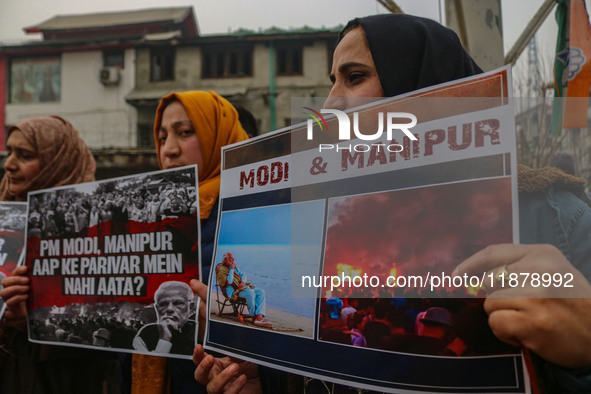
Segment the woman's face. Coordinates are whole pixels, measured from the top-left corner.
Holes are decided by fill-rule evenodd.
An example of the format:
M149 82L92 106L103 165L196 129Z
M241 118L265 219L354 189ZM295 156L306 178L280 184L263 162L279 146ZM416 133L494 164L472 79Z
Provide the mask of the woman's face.
M330 78L333 84L329 97L325 103L323 108L331 108L343 110L360 104L347 98L366 97L383 97L384 95L379 78L363 29L359 27L353 29L346 34L340 42L334 52L332 68Z
M9 136L6 143L7 147L8 156L4 164L4 167L8 181L8 189L12 195L22 195L29 191L24 188L39 174L41 165L37 152L25 137L21 130L14 130Z
M204 162L200 143L195 130L185 109L180 102L174 101L164 109L158 134L158 138L160 146L160 159L163 169L168 169L187 165L198 164L198 176L201 178L203 174Z

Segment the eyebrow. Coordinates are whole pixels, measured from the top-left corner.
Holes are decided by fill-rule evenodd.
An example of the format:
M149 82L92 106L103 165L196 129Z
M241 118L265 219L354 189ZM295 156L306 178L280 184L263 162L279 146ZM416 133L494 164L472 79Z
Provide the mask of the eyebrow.
M33 148L31 148L31 149L17 145L15 146L11 144L6 144L6 148L11 150L13 151L22 152L26 152L28 153L37 155L39 153Z
M194 126L190 120L182 120L180 121L174 122L172 125L173 128L177 128L184 125L189 125L192 127ZM159 130L160 131L166 131L166 129L161 123Z
M361 67L368 68L370 67L366 64L357 62L346 62L348 63L344 63L339 66L338 71L341 73L345 72L347 69L355 67Z
M366 64L357 62L347 62L340 65L339 65L338 69L338 73L342 73L340 74L346 73L347 70L351 68L358 67L369 68L370 66ZM330 81L334 81L335 77L336 76L332 72L329 76Z

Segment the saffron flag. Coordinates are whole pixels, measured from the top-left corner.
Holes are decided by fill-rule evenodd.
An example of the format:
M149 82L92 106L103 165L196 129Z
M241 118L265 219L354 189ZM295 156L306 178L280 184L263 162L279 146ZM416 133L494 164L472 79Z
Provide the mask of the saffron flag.
M591 82L591 27L589 23L589 19L584 0L570 0L570 46L568 64L568 74L567 97L564 120L564 127L568 128L587 127L587 112Z
M568 47L569 24L569 9L568 4L569 0L556 0L557 4L557 8L555 16L558 26L558 34L556 48L556 54L554 64L554 96L552 118L552 136L560 134L562 127L564 110L563 112L564 95L567 81L565 73L565 69L568 65L569 45Z

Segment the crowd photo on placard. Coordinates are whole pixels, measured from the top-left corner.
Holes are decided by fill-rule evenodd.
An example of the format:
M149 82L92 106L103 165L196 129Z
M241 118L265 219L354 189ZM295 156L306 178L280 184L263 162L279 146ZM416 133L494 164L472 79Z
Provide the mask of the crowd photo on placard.
M90 194L73 188L66 188L56 192L31 196L28 229L28 236L40 236L44 238L61 237L92 236L103 233L102 227L108 224L110 232L117 233L119 229L129 231L133 223L151 223L158 222L167 217L174 217L195 215L197 203L196 188L189 183L175 183L163 177L161 181L150 182L149 177L103 183Z

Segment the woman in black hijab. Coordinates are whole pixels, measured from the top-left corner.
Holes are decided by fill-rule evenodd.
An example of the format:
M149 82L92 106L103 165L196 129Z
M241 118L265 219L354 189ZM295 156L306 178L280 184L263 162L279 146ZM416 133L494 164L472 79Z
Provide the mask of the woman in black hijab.
M340 33L339 44L352 29L359 27L363 30L376 68L383 91L383 97L390 97L438 84L482 73L482 71L462 46L458 37L453 31L432 20L404 14L382 14L351 20Z
M324 108L347 109L366 103L362 98L372 97L377 98L394 96L430 86L481 73L482 71L463 48L457 35L451 30L432 20L403 14L386 14L353 19L340 33L339 41L334 53L330 78L333 84L329 97Z
M324 108L346 109L360 104L355 98L388 97L478 74L483 72L463 48L456 34L452 31L431 20L409 15L386 14L355 19L349 22L340 34L339 42L335 50L330 78L334 84ZM575 388L591 386L590 370L564 371L557 364L567 368L584 367L589 362L587 348L576 343L591 343L591 334L583 331L591 326L591 319L585 309L587 299L578 300L558 299L522 299L498 298L487 300L486 308L491 317L491 328L500 339L513 345L527 347L553 363L542 364L545 373L550 373L566 387ZM498 272L499 268L512 267L511 272L519 272L520 265L536 263L555 273L560 266L566 272L576 271L561 251L550 245L511 245L498 245L476 254L460 265L458 273L491 271ZM257 392L267 379L259 376L252 364L226 358L218 359L206 354L200 345L195 350L196 378L211 391L240 390L246 387ZM547 316L561 316L560 327L567 325L572 328L567 334L551 327ZM582 277L581 286L589 290L589 283ZM552 243L543 238L535 238L540 243ZM535 237L525 237L531 242Z
M487 298L484 306L489 316L489 324L498 338L512 345L526 348L539 355L533 359L545 380L542 384L551 392L591 392L591 356L581 348L580 343L591 344L591 317L587 310L590 306L591 285L580 272L590 277L591 250L588 235L591 231L591 212L584 202L571 192L583 180L573 177L566 177L549 168L538 170L521 167L519 175L520 223L520 238L522 243L543 245L495 245L475 254L457 267L457 274L481 274L485 271L497 273L570 273L574 275L577 291L551 299L544 287L532 284L516 294L509 289L497 291L494 298ZM462 47L455 33L431 20L408 15L386 14L351 20L340 34L339 43L335 50L331 75L333 86L325 107L341 109L350 108L360 104L354 99L362 97L388 97L478 74L482 71Z

